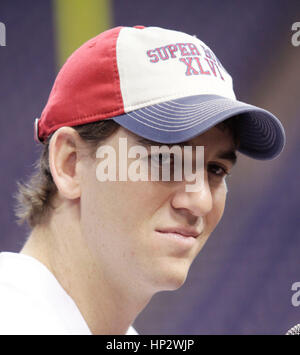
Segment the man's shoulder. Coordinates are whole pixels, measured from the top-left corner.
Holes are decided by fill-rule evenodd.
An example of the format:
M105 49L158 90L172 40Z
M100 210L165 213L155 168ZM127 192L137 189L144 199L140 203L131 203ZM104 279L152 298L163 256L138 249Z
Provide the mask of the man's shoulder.
M62 288L54 277L46 267L35 260L26 256L12 253L0 253L0 335L5 334L77 334L92 335L85 321L75 303L70 297ZM136 331L131 325L126 333L129 335L137 335Z
M37 260L25 255L21 255L16 253L2 252L0 255L0 334L90 334L89 330L73 301L62 288L58 282L49 270Z
M0 282L0 334L65 334L66 330L62 325L61 319L57 317L56 313L51 310L51 308L40 300L33 298L25 291L13 285Z

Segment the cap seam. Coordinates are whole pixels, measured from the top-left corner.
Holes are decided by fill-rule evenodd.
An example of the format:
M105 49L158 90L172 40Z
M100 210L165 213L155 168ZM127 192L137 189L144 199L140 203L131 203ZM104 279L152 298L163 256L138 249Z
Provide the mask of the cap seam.
M117 43L119 36L120 33L123 27L120 27L119 31L115 34L115 39L111 48L112 48L113 56L113 75L118 84L118 91L115 86L115 89L114 87L116 99L122 107L124 111L124 104L121 93L121 86L119 73L117 63Z

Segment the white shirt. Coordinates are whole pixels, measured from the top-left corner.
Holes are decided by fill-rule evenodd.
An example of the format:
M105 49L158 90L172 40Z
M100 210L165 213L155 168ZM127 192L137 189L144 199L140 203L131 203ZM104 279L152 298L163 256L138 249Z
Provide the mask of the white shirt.
M0 255L0 334L42 335L92 335L92 334L77 306L71 297L70 297L47 267L33 257L22 254L7 252L2 252ZM130 326L126 334L129 335L136 335L138 334L134 328Z

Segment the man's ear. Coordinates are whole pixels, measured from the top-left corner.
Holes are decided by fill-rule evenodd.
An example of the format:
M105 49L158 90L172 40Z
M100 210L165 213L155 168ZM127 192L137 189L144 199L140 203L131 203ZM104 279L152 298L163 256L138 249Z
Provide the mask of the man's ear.
M49 165L53 179L56 185L60 195L68 199L74 199L79 198L81 194L80 183L80 178L78 175L79 150L82 145L82 141L78 133L72 127L61 127L55 132L51 138L49 148Z

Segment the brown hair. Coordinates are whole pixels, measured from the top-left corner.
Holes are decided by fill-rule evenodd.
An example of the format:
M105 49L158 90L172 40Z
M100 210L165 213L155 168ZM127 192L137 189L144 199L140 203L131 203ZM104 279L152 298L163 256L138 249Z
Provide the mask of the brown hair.
M53 208L51 205L52 198L57 193L57 188L53 180L49 165L49 143L53 134L52 133L44 143L40 157L34 165L34 172L26 183L17 182L17 192L15 196L16 201L15 214L17 218L17 223L21 225L26 221L32 230L35 226L43 222L48 213L49 209ZM112 120L106 120L72 127L77 131L80 136L88 145L92 154L94 154L99 143L113 134L120 126Z
M42 223L48 214L48 212L52 207L51 203L53 196L57 193L57 188L53 180L49 165L49 144L52 134L51 134L45 143L40 157L34 165L35 170L27 183L16 182L18 189L15 196L16 200L15 214L19 225L25 222L33 229L37 225ZM111 136L120 126L112 120L106 120L97 122L90 123L73 127L87 144L90 149L91 154L95 154L97 148L100 142ZM238 139L233 117L224 121L216 126L223 130L228 129L232 132L235 144L238 146Z

